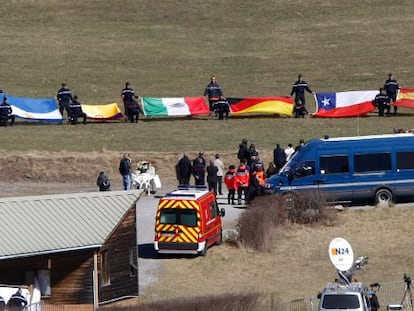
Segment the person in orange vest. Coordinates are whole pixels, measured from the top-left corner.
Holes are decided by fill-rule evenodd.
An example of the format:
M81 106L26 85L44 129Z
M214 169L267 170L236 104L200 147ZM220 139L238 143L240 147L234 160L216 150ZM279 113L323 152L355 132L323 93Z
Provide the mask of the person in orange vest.
M236 181L237 187L238 201L238 205L241 205L242 197L244 194L244 200L246 204L249 202L248 194L248 190L250 178L250 174L248 169L247 169L244 161L241 161L239 166L236 172Z
M235 194L237 189L236 178L236 172L235 167L234 165L230 165L227 172L225 174L224 178L224 182L227 188L228 192L228 203L230 206L230 203L234 205L235 203Z
M251 176L250 182L248 190L248 194L249 204L256 196L260 196L262 193L262 188L264 187L265 181L265 175L263 169L259 167L255 167L254 171Z

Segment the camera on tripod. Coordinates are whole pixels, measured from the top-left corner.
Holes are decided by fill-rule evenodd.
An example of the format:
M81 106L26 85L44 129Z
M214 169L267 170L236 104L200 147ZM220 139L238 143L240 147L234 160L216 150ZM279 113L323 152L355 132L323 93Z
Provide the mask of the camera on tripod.
M408 276L405 272L403 276L404 281L406 284L407 288L411 288L410 287L412 281L410 277L411 276Z

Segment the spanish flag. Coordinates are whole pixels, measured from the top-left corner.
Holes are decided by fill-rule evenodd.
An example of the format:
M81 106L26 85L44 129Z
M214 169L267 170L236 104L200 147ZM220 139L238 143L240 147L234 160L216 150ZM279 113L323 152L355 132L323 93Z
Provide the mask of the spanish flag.
M255 98L227 98L230 105L230 110L233 115L252 114L261 115L265 114L267 115L272 114L292 116L293 110L293 99L289 97L259 97Z
M401 88L399 91L396 102L393 104L396 106L414 109L414 88Z

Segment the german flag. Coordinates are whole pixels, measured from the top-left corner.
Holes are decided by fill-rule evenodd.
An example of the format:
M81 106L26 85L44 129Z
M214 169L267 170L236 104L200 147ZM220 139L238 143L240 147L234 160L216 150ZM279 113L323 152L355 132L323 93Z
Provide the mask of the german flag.
M250 114L260 115L267 114L265 115L274 114L281 115L292 116L293 110L293 99L289 97L259 97L255 98L227 98L230 105L230 109L231 113L235 115Z
M396 106L414 109L414 88L401 88L399 91L396 102L393 104Z

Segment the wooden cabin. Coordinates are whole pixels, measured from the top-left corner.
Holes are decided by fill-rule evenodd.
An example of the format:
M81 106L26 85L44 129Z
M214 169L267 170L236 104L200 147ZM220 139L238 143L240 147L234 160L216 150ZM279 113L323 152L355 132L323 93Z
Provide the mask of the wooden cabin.
M132 190L34 196L11 198L0 198L0 217L2 221L0 228L0 284L7 284L15 286L26 286L41 293L41 304L45 307L52 305L65 306L65 310L96 310L100 304L105 304L138 296L138 267L136 213L136 204L143 190Z

